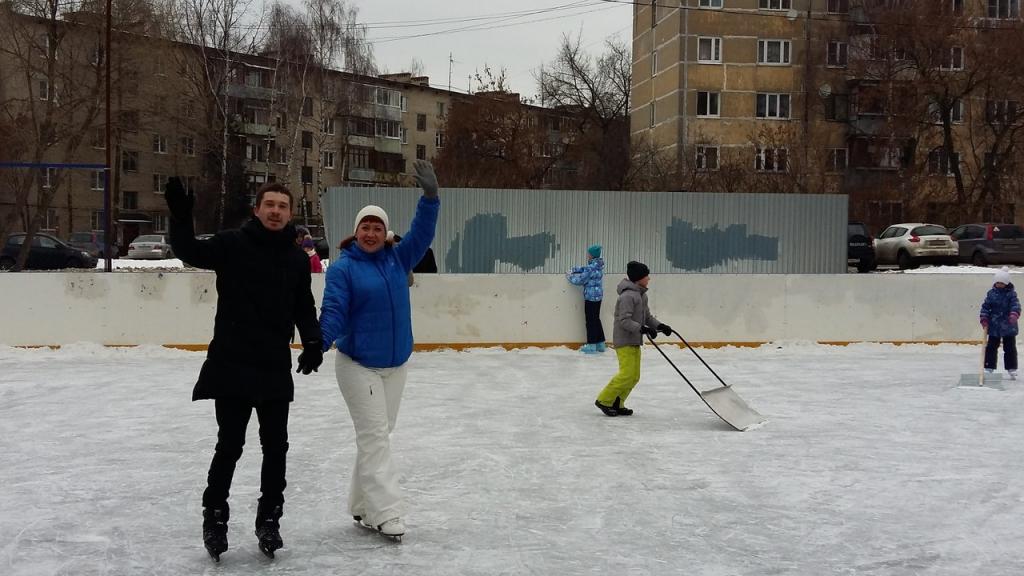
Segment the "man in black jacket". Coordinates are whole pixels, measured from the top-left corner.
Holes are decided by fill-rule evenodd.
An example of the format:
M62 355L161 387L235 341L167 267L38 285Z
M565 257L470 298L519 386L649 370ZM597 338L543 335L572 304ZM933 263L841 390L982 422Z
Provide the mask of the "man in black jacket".
M308 257L294 243L295 231L291 224L292 193L283 184L269 183L258 189L253 217L237 230L222 231L207 240L196 240L192 221L193 193L185 191L179 178L169 178L164 195L171 214L170 240L175 254L188 265L215 271L218 296L213 339L193 392L193 400L215 399L218 438L203 498L204 515L203 532L205 547L216 561L227 548L228 495L237 460L241 456L247 425L254 408L257 413L262 451L261 490L256 521L256 532L261 550L270 557L283 545L278 530L284 499L289 404L293 399L290 344L297 326L304 348L298 359L298 370L307 375L317 370L322 361L320 333L312 291Z

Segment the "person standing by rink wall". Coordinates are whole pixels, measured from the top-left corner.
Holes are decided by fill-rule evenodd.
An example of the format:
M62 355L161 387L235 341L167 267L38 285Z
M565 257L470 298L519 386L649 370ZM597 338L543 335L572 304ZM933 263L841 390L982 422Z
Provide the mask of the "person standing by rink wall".
M347 506L355 521L384 535L399 538L405 533L405 504L399 488L398 473L392 460L390 434L394 430L407 375L406 363L414 349L408 276L433 241L440 206L437 179L429 162L416 160L414 178L423 191L409 230L399 243L388 242L389 218L381 207L369 205L360 210L355 219L353 236L342 242L341 257L328 267L320 320L324 351L334 344L337 348L335 363L337 381L348 408L356 434L357 452Z
M613 333L613 341L619 365L619 371L598 395L595 405L607 416L629 416L633 414L633 410L626 407L624 403L640 378L641 347L644 335L654 339L659 331L666 335L672 334L671 327L662 323L652 315L649 309L647 295L649 278L649 269L645 264L631 260L627 265L627 277L620 282L617 289L619 295L615 309L615 321Z
M1001 341L1004 351L1004 367L1012 379L1016 379L1018 366L1015 338L1018 333L1018 324L1021 308L1017 294L1011 280L1008 268L1004 267L995 273L993 286L988 292L980 310L980 322L987 335L987 343L985 351L984 366L986 372L992 373L997 366L998 349Z
M587 264L581 267L573 267L567 275L567 279L571 284L583 287L585 322L587 342L580 350L586 354L602 353L606 350L605 337L600 317L600 313L603 296L603 276L604 262L601 256L602 248L598 243L587 247Z

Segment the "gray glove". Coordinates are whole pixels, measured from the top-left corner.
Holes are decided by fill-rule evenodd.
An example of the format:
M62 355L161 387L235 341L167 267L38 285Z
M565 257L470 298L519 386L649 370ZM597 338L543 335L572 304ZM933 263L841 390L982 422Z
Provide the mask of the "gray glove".
M413 165L415 173L413 177L419 187L423 188L424 196L433 199L438 197L438 184L436 176L432 166L427 160L416 160Z

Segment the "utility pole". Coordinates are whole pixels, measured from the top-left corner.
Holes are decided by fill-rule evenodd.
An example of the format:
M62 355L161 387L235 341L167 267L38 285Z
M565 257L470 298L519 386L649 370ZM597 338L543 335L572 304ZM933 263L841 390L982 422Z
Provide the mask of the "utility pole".
M448 91L451 92L451 81L453 65L454 62L452 53L450 51L449 58L449 63L448 86Z

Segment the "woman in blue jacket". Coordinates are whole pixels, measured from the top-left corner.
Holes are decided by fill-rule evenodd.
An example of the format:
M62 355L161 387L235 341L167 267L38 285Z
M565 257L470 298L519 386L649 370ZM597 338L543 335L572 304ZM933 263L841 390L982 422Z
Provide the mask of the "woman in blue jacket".
M408 275L433 241L440 204L436 177L429 162L416 160L414 178L423 191L409 230L400 243L387 243L388 217L383 209L372 205L364 207L356 216L354 236L342 242L342 257L328 268L320 320L325 352L333 343L338 349L335 362L337 381L351 415L356 435L357 453L349 497L349 511L357 522L390 537L401 537L406 530L403 522L404 504L399 488L397 471L392 462L389 436L395 425L406 378L406 363L412 353L413 343Z

